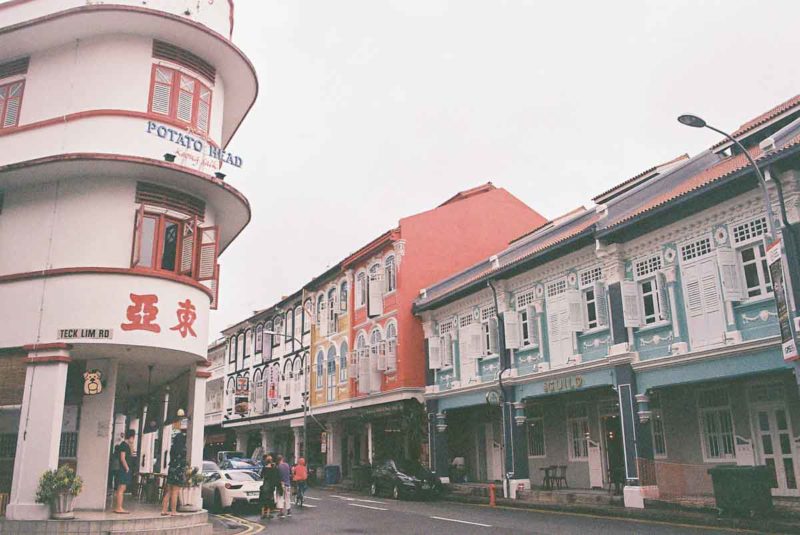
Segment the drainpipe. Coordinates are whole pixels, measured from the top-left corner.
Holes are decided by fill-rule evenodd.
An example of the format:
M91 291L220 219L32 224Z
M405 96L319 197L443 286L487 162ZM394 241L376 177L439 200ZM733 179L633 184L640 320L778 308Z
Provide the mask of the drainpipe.
M498 323L498 346L501 368L498 374L498 385L502 393L503 399L501 403L503 432L504 468L503 475L504 497L511 497L510 480L514 474L514 458L513 435L513 418L507 413L513 402L509 400L510 396L509 388L503 384L503 375L510 367L510 359L507 353L504 328L504 316L500 313L496 287L491 279L487 281L487 286L491 289Z

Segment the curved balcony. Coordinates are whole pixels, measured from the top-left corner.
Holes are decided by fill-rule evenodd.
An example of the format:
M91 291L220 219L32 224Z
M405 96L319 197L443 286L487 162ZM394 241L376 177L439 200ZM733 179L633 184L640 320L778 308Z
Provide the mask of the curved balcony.
M201 1L203 11L198 11L198 2L154 0L149 5L169 7L173 12L142 6L141 1L120 1L86 5L86 0L12 0L0 5L0 19L10 22L0 29L0 50L5 58L13 58L63 46L68 43L101 35L142 35L166 41L185 49L202 53L203 58L215 66L217 73L225 83L224 112L219 143L225 148L254 102L258 91L258 82L254 68L246 56L219 31L232 24L231 8L229 4L220 0L210 4Z

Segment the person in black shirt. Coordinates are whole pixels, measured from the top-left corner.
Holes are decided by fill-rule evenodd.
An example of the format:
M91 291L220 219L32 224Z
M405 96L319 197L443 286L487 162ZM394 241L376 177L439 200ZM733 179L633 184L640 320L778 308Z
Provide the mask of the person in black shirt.
M123 496L127 486L131 484L132 470L128 463L131 459L131 455L132 447L136 434L135 430L131 429L126 431L125 440L119 445L118 452L120 466L116 480L116 488L113 512L120 514L129 514L129 512L123 508Z
M167 486L163 496L161 516L164 516L177 514L177 505L178 495L181 487L184 483L184 475L187 467L186 454L186 435L182 432L174 436L172 442L170 458L166 484ZM171 506L172 513L168 512Z
M262 509L261 514L262 518L271 518L271 510L276 509L275 492L280 484L280 477L276 466L273 461L273 458L269 455L264 455L263 459L264 463L262 468L261 475L263 482L260 492L260 501Z

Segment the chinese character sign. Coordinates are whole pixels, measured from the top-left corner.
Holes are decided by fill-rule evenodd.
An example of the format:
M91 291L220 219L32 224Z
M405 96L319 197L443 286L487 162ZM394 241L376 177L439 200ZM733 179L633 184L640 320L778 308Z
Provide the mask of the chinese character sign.
M178 324L170 328L170 330L176 330L180 333L182 338L184 338L189 334L196 338L196 334L192 327L196 317L196 308L188 298L186 301L178 303L178 309L176 313L178 320Z
M157 322L159 309L156 305L159 301L158 296L154 294L136 294L130 293L131 304L126 309L127 324L123 322L120 326L123 331L134 331L141 330L156 333L161 333L161 327ZM176 312L177 324L169 328L173 331L177 331L183 339L189 336L198 337L193 328L194 323L197 317L195 306L189 298L184 301L177 303Z

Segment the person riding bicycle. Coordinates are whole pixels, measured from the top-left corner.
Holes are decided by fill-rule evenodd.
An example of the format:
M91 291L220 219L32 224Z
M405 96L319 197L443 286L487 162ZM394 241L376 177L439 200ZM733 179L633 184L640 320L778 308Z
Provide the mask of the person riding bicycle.
M302 507L303 503L304 494L307 487L307 483L308 473L305 459L301 456L296 464L292 469L292 477L295 484L296 492L296 504Z

